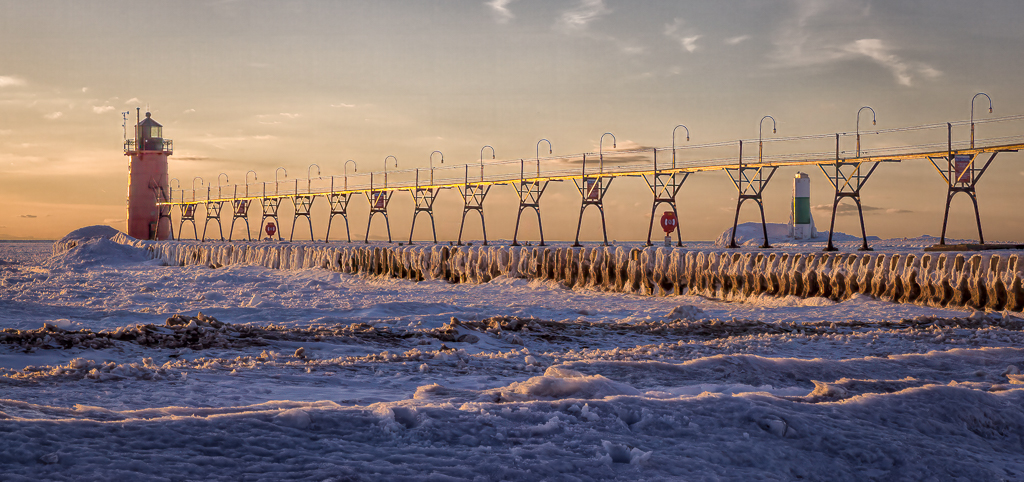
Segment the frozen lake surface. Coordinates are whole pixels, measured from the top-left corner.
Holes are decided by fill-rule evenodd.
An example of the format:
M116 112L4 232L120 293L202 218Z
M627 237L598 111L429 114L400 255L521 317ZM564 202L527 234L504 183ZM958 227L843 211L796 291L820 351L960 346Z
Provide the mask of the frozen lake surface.
M319 269L275 270L252 266L163 266L136 249L97 238L51 259L52 243L0 243L0 433L0 472L5 480L751 480L1019 480L1024 478L1024 377L1024 323L1019 312L977 312L892 303L861 296L845 301L760 297L729 303L696 296L647 296L563 287L557 283L499 277L485 284L367 278Z

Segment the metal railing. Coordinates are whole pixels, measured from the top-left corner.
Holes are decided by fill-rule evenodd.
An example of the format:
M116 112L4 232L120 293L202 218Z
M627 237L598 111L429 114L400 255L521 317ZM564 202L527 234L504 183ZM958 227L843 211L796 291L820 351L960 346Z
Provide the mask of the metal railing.
M127 139L124 143L124 152L126 155L138 152L136 149L136 139ZM161 149L157 150L166 153L169 155L173 154L173 140L163 139Z

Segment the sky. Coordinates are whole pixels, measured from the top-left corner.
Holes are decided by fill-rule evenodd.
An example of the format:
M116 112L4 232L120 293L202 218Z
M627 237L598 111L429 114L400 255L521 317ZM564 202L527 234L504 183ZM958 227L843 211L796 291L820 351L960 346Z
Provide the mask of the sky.
M780 137L853 131L862 105L875 109L878 129L969 120L972 96L983 91L993 98L993 114L979 102L973 114L980 119L1024 113L1024 32L1019 27L1024 5L1015 0L948 1L786 0L728 1L500 0L478 1L0 1L0 239L55 239L78 227L104 223L124 230L127 160L123 155L123 112L151 111L175 146L169 173L187 187L197 175L207 185L243 182L249 169L265 182L282 166L292 181L320 168L321 175L341 175L346 160L354 160L360 173L383 170L385 156L396 156L400 168L427 168L431 151L441 150L447 167L479 162L483 145L493 146L497 160L535 157L538 139L549 138L555 155L597 151L602 133L613 132L620 148L671 145L673 126L686 124L694 144L757 138L760 118L772 115ZM926 160L881 165L862 193L868 234L888 238L940 233L946 191L944 182ZM1024 239L1023 154L1001 153L978 188L986 241ZM732 225L737 193L726 173L709 172L692 175L678 196L684 240L712 240ZM644 239L651 210L651 193L641 179L615 180L605 201L611 240ZM763 194L768 222L788 222L793 176L800 170L811 174L815 223L827 227L833 188L819 170L782 168ZM570 182L551 185L542 206L547 239L573 239L580 198ZM495 186L485 203L489 238L511 238L518 198L510 186ZM440 239L456 238L463 202L454 190L440 193L435 209ZM953 201L949 236L976 238L972 206L966 196ZM391 203L392 234L407 239L413 199L401 193ZM1024 122L978 125L979 136L1024 135ZM903 139L865 139L865 144L945 142L942 128ZM367 201L354 200L350 209L353 235L361 237L366 228ZM313 209L318 239L326 229L327 203L320 199ZM846 207L837 220L837 230L856 234L859 225ZM584 239L600 238L596 213L586 213ZM536 239L535 221L526 217L521 237ZM480 238L479 220L468 220L466 236ZM756 208L746 205L740 222L758 220ZM960 126L952 134L962 141L969 132ZM383 226L373 226L371 237L384 236ZM828 152L828 142L810 148ZM429 237L424 224L416 238ZM768 143L766 152L784 148Z

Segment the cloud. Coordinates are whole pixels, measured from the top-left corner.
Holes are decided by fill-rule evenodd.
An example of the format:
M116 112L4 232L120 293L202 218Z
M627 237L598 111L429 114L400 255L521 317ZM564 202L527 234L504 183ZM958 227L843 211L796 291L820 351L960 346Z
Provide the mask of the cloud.
M107 224L111 224L124 222L127 220L123 218L119 218L121 219L105 219L104 218L103 223Z
M732 37L724 40L724 43L728 45L736 45L750 39L752 37L749 35L742 35L740 36Z
M137 104L141 102L137 97L133 97L125 102L126 105L131 104Z
M507 7L513 0L491 0L485 4L491 8L497 22L503 24L507 23L515 17Z
M107 105L109 106L93 106L92 108L93 112L97 114L101 114L113 111L116 109L112 106Z
M665 35L679 42L682 48L688 52L692 53L698 49L698 47L695 42L703 36L699 34L687 35L682 32L684 23L683 19L676 18L672 24L666 24L664 31Z
M844 46L843 50L850 53L867 57L890 70L901 85L911 86L912 78L909 72L909 67L897 56L893 54L889 50L880 39L860 39Z
M196 112L197 111L193 108L191 108L183 111L183 114L187 114Z
M832 17L847 16L870 17L870 8L855 8L852 3L832 2L817 0L800 0L793 3L797 6L795 16L781 24L773 39L775 50L768 56L781 67L809 67L868 59L889 70L900 85L911 86L917 77L935 78L941 75L940 71L925 63L906 60L894 53L897 49L882 39L872 38L846 41L838 40L841 34L835 31ZM820 23L817 18L836 8L844 8L841 12L832 12Z
M353 104L340 103L338 104L329 104L330 107L334 107L336 108L341 107L348 108L352 108L357 107Z
M210 157L202 156L179 156L175 155L172 159L176 161L201 161L208 160Z
M580 0L578 5L573 9L562 12L559 20L559 24L568 31L580 31L585 30L590 23L604 15L611 13L604 4L602 0Z
M862 209L864 213L875 212L882 212L886 214L907 214L914 212L910 210L891 208L883 208L865 205L862 204ZM836 216L853 216L858 215L856 204L850 203L840 203L836 209ZM813 205L812 209L818 211L822 211L830 214L833 206L832 204Z
M301 116L301 114L295 113L280 113L280 115L286 118L290 119L294 119Z
M86 92L90 89L87 87L82 87L81 90L81 92L85 93Z
M63 117L63 113L59 111L48 114L44 114L44 118L51 120L55 120L60 118Z
M0 76L0 88L12 86L21 86L25 85L25 81L21 78L10 76Z
M38 217L37 215L28 214L24 214L19 216L19 217L29 219L33 219Z

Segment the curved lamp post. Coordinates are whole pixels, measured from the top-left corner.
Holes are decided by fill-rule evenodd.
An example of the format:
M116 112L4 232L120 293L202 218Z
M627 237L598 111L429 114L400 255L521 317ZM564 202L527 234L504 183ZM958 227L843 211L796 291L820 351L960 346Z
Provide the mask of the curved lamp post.
M762 163L763 143L763 137L762 133L763 125L763 121L766 119L771 119L773 123L772 133L777 133L776 126L776 122L774 118L769 115L765 115L759 123L759 153L758 160L760 165Z
M196 189L195 185L195 181L197 180L201 181L200 182L201 187L204 183L203 179L201 177L195 176L192 182L193 198L192 200L195 201Z
M540 176L540 167L539 160L540 162L539 151L539 147L542 142L546 142L549 148L549 154L553 154L553 148L551 143L547 138L543 138L537 142L536 149L537 174L538 179ZM523 177L522 172L521 173L521 177Z
M258 179L256 172L254 170L250 170L246 172L246 177L245 175L246 182L245 189L246 187L245 194L247 198L249 196L249 192L248 187L249 186L248 179L248 174L251 173L254 175L254 181L257 181Z
M494 149L491 145L486 145L481 148L480 153L480 181L483 182L484 180L484 173L483 154L484 150L489 148L492 153L492 159L496 158Z
M875 112L870 106L864 106L859 109L857 114L856 135L856 157L860 159L861 153L861 139L859 131L859 121L861 112L865 109L871 110L872 114L872 125L876 125L876 117Z
M347 184L347 167L350 162L354 167L354 172L358 172L357 165L355 161L353 160L347 160L345 164L344 165L344 188L347 192L348 189Z
M972 97L971 108L971 128L970 147L973 149L975 146L975 135L974 112L974 103L975 99L979 96L984 96L988 99L989 105L989 113L993 112L992 104L992 100L987 94L983 93L977 93Z
M432 164L433 154L436 153L441 155L440 161L442 165L444 161L442 152L438 150L434 150L436 151L431 152L429 159L430 177L430 183L432 187L434 183L433 171L434 169Z
M690 140L690 135L688 129L685 125L679 124L674 127L672 133L672 145L673 147L672 166L674 170L676 167L676 144L675 139L676 131L679 127L683 127L686 132L686 141L689 142Z
M228 174L224 173L220 173L218 176L218 198L222 198L222 192L220 180L220 177L223 176L224 178L225 183L229 182Z
M599 156L600 164L599 162L600 169L600 173L604 174L603 173L603 141L604 137L610 135L613 139L613 148L616 148L616 139L614 135L609 132L605 132L601 137L599 143Z
M171 180L172 181L177 182L179 192L180 190L181 192L180 182L181 181L176 178L171 178L168 183L169 187L170 187ZM173 188L171 188L171 196L171 201L173 201Z
M399 167L398 166L398 162L396 157L392 155L390 155L385 158L384 163L384 188L387 189L387 161L390 157L390 159L394 159L395 163L395 168Z
M313 166L317 166L318 176L321 176L321 171L319 165L315 163L312 164L307 167L307 194L311 194L311 170Z
M278 172L283 171L286 179L288 175L286 169L282 167L278 167L275 171L275 195L279 193L279 187Z

